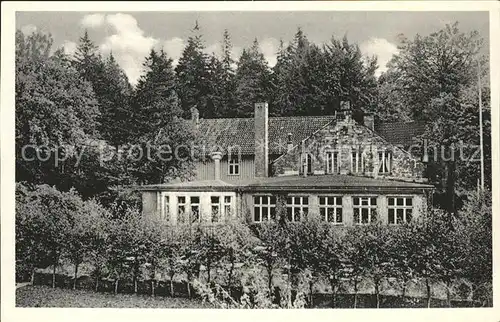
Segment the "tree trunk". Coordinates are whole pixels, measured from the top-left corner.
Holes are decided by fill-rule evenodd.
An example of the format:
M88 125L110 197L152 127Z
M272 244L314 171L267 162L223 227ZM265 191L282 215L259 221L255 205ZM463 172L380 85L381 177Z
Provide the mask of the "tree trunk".
M270 294L271 297L273 293L273 292L272 273L272 268L267 267L269 268L267 268L268 280L268 286Z
M403 281L402 290L402 298L404 299L406 295L406 281Z
M376 302L376 308L380 308L380 304L379 291L379 283L380 283L377 279L374 284L375 284L375 288Z
M427 307L430 308L431 306L431 288L429 279L427 277L426 282L427 298Z
M313 298L313 284L314 284L311 280L309 283L309 296L310 300L309 298L310 307L312 308L314 307Z
M117 294L118 294L118 289L119 279L117 279L115 280L115 284L114 293Z
M358 287L358 283L356 280L354 283L354 308L357 308L357 297Z
M230 291L232 285L233 271L234 273L235 260L232 256L231 259L231 264L228 276L228 287Z
M171 274L170 277L170 293L171 297L174 297L174 292L173 277L175 275Z
M98 269L96 269L96 273L95 286L95 292L98 292L99 285L100 275L100 270Z
M451 286L451 282L447 282L446 285L446 291L447 301L447 305L448 307L452 307L451 302L451 292L450 290Z
M211 263L210 261L206 263L208 264L206 266L207 272L207 282L210 286L211 278L210 272L211 268Z
M31 272L31 279L30 281L31 285L34 285L35 277L35 272L36 268L34 266Z
M332 307L335 308L336 306L337 291L337 287L336 282L331 281L330 284L331 284L332 294Z
M190 284L191 276L188 272L187 281L187 286L188 298L191 298L191 293Z
M74 277L73 286L73 290L76 290L77 281L78 271L79 264L78 262L76 263L75 264Z
M151 296L153 296L154 298L155 294L155 281L156 280L152 279L151 284Z
M55 288L56 284L56 268L58 264L58 259L56 255L54 258L53 266L52 283L52 288Z

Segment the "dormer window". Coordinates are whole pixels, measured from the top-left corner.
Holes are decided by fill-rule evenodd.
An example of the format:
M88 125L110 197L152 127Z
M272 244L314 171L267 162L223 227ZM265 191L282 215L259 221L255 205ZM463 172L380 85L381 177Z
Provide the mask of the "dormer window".
M363 173L364 171L364 160L362 152L358 150L353 150L351 154L351 173Z
M383 150L385 151L380 151L378 152L379 170L378 172L382 174L389 174L391 171L391 167L392 155L390 151L387 151Z
M240 170L240 159L239 155L229 155L228 160L228 174L231 175L239 175L240 173L239 168Z
M335 174L339 173L340 169L340 153L337 151L330 151L326 152L326 165L327 173L330 174Z

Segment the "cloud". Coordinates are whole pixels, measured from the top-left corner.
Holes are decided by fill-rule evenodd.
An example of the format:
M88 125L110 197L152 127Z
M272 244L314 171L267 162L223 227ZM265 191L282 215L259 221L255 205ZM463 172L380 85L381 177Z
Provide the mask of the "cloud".
M272 67L276 64L277 60L277 53L279 49L279 45L280 45L278 40L274 38L267 38L260 42L259 43L260 47L263 54L265 58L271 67Z
M120 66L123 68L130 82L135 85L137 82L142 72L142 64L145 58L149 53L151 49L159 44L159 39L143 35L144 31L139 27L135 18L131 15L118 13L119 14L110 14L103 16L103 21L102 26L106 25L111 27L113 33L105 37L102 43L99 47L103 54L108 54L112 52ZM91 21L97 21L97 18L92 18Z
M183 39L176 37L170 39L165 41L163 47L164 51L167 53L168 57L173 59L174 63L174 65L177 65L179 59L185 46L185 43Z
M383 38L375 38L373 37L368 40L360 44L360 49L364 55L371 56L376 56L379 67L376 72L377 78L381 74L387 70L387 64L391 59L393 55L399 53L396 45Z
M73 55L76 51L77 45L76 43L71 41L65 40L62 46L65 54L69 55Z
M81 25L87 28L95 28L99 27L103 25L105 21L105 15L101 14L88 14L83 17L81 21Z
M25 35L30 35L35 32L37 31L37 27L35 25L29 24L21 27L21 32Z

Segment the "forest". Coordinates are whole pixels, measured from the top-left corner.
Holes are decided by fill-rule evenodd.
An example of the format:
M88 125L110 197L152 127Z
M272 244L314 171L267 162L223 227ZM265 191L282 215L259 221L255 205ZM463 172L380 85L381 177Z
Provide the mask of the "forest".
M476 288L491 284L491 135L489 72L489 58L483 49L484 41L477 32L462 32L457 22L428 35L417 35L410 39L402 36L398 54L394 55L386 72L376 78L377 58L363 56L357 44L349 42L346 36L320 44L311 43L300 28L288 43L282 42L275 66L270 67L260 49L257 39L233 61L230 31L226 30L221 37L222 55L206 54L201 26L196 24L177 64L161 49L152 49L144 59L143 72L136 86L132 86L112 53L104 56L85 31L80 38L75 55L67 56L62 49L54 49L52 36L39 32L25 35L19 29L16 33L15 115L16 171L16 266L18 279L29 279L36 269L52 265L55 285L56 268L63 260L73 264L77 278L79 264L92 261L96 283L105 275L116 282L116 293L123 278L132 278L137 288L140 268L149 267L153 293L158 269L170 274L184 274L190 286L203 265L209 285L211 267L232 271L223 284L230 288L235 284L253 283L253 277L235 277L235 265L257 264L272 275L279 266L288 271L288 276L307 276L311 290L316 278L347 279L355 286L362 276L377 281L388 276L404 282L414 278L443 282L450 287L457 279L470 277ZM157 232L158 225L136 220L141 201L130 189L132 185L162 183L178 178L186 180L193 176L193 159L140 158L134 155L137 146L156 150L162 144L177 146L198 140L188 122L191 107L197 107L202 118L251 117L254 102L268 101L271 116L334 114L345 97L351 101L355 113L372 112L378 122L412 121L425 123L425 143L418 153L429 155L426 177L436 186L433 212L438 219L399 230L390 230L376 226L356 230L340 242L344 233L318 225L304 223L302 229L283 228L279 225L252 229L244 226L209 235L200 227L187 239L182 229ZM479 143L479 88L481 93L484 137L485 181L483 190L480 184L480 164L477 154ZM345 257L329 264L309 258L330 251L340 246ZM378 244L377 234L386 234L383 241L405 240L394 249ZM414 259L402 258L400 246L417 251ZM198 292L214 299L211 289L198 285ZM283 243L269 243L264 236L282 236ZM179 247L178 238L190 241ZM291 246L290 239L304 244ZM248 247L254 237L260 240ZM273 286L270 278L268 298ZM158 240L166 232L171 236Z

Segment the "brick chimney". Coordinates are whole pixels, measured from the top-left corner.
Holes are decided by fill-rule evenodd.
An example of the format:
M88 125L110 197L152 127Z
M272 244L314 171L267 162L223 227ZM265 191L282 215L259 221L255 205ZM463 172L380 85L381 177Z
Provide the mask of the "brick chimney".
M365 126L373 131L374 129L374 117L373 113L364 113L363 118L363 122Z
M268 164L269 166L268 157L268 103L264 102L265 103L255 103L254 121L255 143L255 177L268 177Z
M350 121L352 117L352 113L351 102L348 100L341 100L340 103L340 113L337 113L337 118L338 120L342 120L348 122Z

